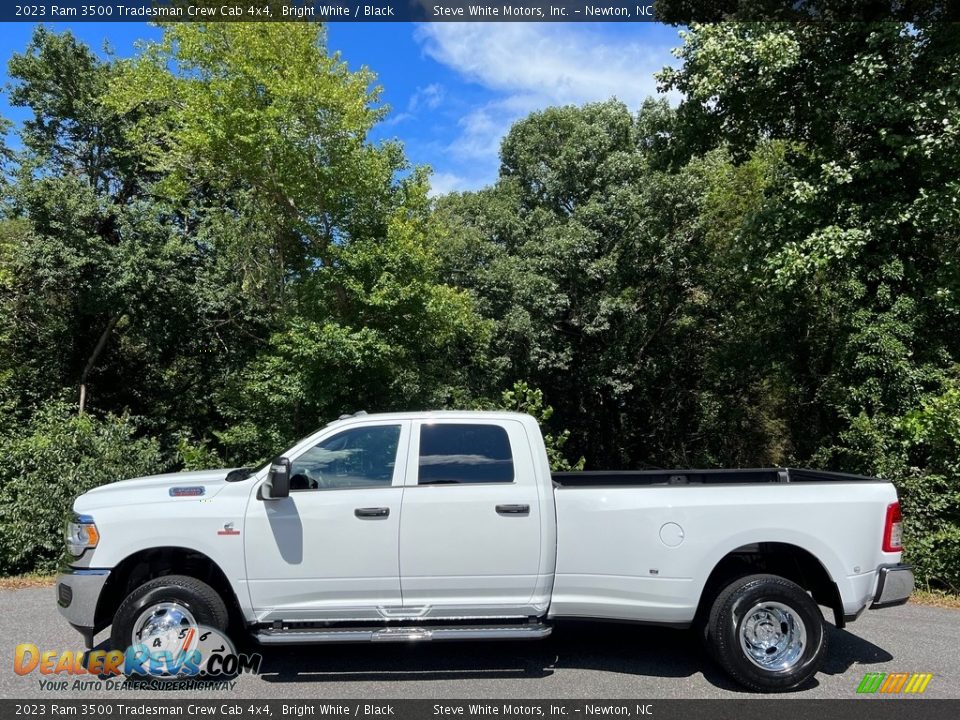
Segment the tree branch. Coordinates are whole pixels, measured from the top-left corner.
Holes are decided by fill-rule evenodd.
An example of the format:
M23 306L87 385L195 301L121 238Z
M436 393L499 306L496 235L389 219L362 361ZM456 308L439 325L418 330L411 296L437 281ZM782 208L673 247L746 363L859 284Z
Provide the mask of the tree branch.
M111 317L106 327L101 334L82 372L80 379L79 414L82 415L85 409L86 395L86 385L88 377L114 329L123 314L119 313Z

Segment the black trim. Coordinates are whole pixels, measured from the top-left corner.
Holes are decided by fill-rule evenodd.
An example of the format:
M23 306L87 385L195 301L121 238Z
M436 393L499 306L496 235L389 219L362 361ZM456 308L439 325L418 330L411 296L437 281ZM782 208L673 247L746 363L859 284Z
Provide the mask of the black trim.
M556 627L562 625L569 625L573 624L587 626L593 624L656 627L682 631L687 630L694 626L694 621L669 621L641 620L629 618L611 618L577 615L567 615L555 616L549 615L545 618L544 623L551 623Z
M73 592L70 586L62 582L57 584L57 593L58 605L63 608L67 608L71 605L73 597Z
M837 623L838 628L842 629L846 623L853 622L860 618L860 616L868 609L866 604L855 613L849 614L845 614L841 615L842 623Z
M96 632L95 628L86 626L81 626L71 623L69 624L83 636L86 649L92 649L94 645L94 636Z
M882 479L852 474L782 467L778 468L705 469L650 470L628 471L589 471L552 473L553 482L561 488L566 487L666 486L765 484L859 482L889 482Z
M248 479L255 474L257 468L249 467L241 467L229 471L224 478L226 482L230 483L235 482L240 482Z

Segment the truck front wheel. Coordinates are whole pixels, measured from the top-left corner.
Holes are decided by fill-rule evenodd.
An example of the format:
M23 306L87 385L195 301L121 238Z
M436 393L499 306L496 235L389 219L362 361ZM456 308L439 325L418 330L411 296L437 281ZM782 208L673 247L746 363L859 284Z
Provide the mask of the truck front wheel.
M111 646L124 652L130 646L143 645L151 649L176 650L183 641L184 632L202 625L223 632L227 626L228 612L223 600L215 590L205 583L193 577L178 575L170 575L153 579L133 590L121 604L114 617L111 632Z
M822 615L816 603L800 586L780 576L759 574L736 579L717 596L710 613L708 642L712 645L712 653L721 666L737 681L750 689L767 692L787 691L803 685L815 675L826 653L826 637Z

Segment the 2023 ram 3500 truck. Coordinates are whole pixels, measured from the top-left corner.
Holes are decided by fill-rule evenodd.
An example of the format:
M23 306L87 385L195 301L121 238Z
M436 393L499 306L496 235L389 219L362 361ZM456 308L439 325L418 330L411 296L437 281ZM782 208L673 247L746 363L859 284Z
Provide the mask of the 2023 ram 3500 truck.
M261 644L543 638L563 618L593 618L696 628L717 661L740 683L756 690L786 690L812 678L827 651L821 605L830 608L839 627L866 609L906 603L914 585L910 568L901 564L901 515L892 484L858 476L790 469L552 473L539 427L530 415L495 412L436 412L349 416L329 424L262 468L181 473L123 481L94 489L76 499L66 538L73 561L56 585L59 610L92 646L94 634L112 624L111 646L174 647L188 626L245 626Z

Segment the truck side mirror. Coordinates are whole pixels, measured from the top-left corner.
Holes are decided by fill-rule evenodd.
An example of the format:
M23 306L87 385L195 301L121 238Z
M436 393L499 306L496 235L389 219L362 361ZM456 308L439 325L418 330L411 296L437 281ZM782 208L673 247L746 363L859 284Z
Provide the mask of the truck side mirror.
M262 488L262 497L266 500L271 500L284 498L289 496L291 472L291 461L285 457L278 457L272 461L268 477Z

